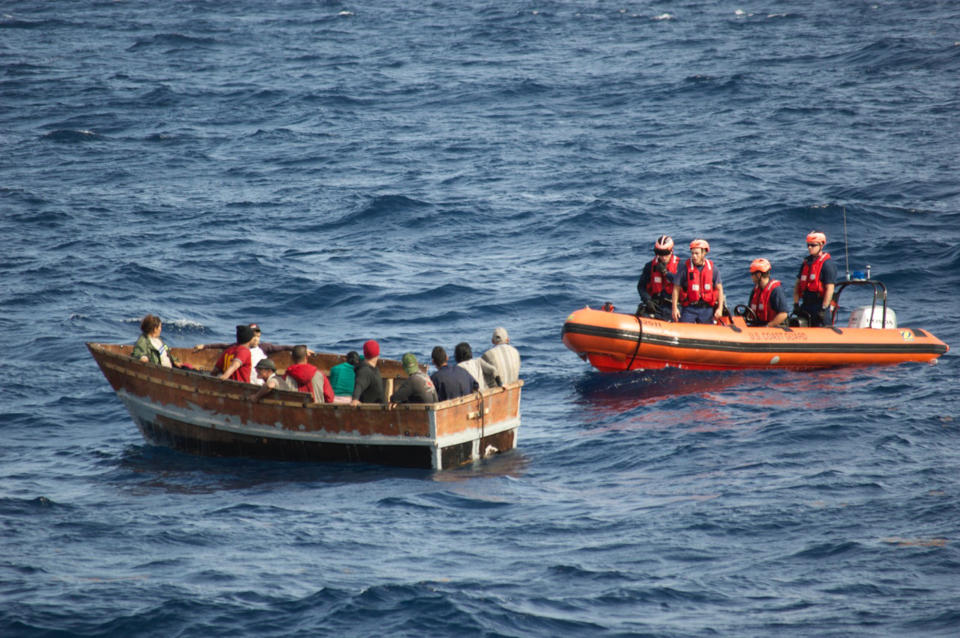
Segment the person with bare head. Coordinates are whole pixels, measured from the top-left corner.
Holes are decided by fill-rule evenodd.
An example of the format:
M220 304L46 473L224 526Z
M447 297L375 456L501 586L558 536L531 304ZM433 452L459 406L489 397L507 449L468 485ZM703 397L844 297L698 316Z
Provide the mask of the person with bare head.
M329 381L316 367L308 362L308 348L304 345L295 345L292 351L292 363L286 370L284 376L288 383L298 391L311 394L314 403L332 403L334 399L334 393Z
M141 322L141 334L136 342L131 356L145 363L149 362L166 367L181 367L180 361L173 355L168 345L160 337L162 330L162 322L160 318L148 313Z
M455 357L458 366L464 368L478 382L480 391L486 390L489 387L494 387L500 385L500 381L497 375L497 371L495 367L482 359L473 357L472 350L468 342L461 342L455 346Z
M436 388L439 400L441 401L471 394L479 390L479 384L468 371L461 367L449 363L447 354L443 347L438 345L432 349L432 360L437 370L430 378Z

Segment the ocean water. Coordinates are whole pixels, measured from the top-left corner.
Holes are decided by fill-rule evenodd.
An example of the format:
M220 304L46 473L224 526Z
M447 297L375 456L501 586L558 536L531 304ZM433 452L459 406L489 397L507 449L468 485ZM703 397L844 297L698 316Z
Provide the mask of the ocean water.
M953 2L891 0L729 3L705 0L358 3L317 0L152 3L127 1L7 2L0 7L0 325L0 632L1 636L953 636L960 634L960 420L952 396L958 377L960 258L960 8ZM86 341L132 343L146 312L165 319L164 336L174 346L229 340L237 323L260 322L265 340L342 353L376 337L389 358L466 340L482 351L496 325L506 326L523 358L523 422L517 451L469 467L438 473L353 465L292 464L192 457L146 444L84 347ZM770 258L775 276L791 282L813 228L824 230L841 271L867 268L886 283L901 324L928 329L955 348L936 363L814 372L597 374L561 345L560 328L569 311L609 301L628 312L637 304L636 280L657 235L708 239L732 302L746 302L752 258Z

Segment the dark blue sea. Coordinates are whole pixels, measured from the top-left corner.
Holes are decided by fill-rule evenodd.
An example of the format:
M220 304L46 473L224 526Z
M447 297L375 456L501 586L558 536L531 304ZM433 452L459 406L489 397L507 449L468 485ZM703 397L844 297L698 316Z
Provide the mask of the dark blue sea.
M0 484L0 637L42 636L485 636L815 637L960 636L960 412L952 398L960 375L960 4L933 0L589 1L429 2L5 0L0 8ZM389 359L466 341L483 351L495 326L505 326L523 358L522 423L517 451L440 474L365 465L279 463L194 457L147 444L83 345L85 341L134 343L144 314L158 313L171 346L231 340L237 323L259 322L266 341L344 353L375 337ZM955 348L936 363L813 372L598 374L561 344L560 326L572 310L609 301L630 313L638 301L636 281L658 235L707 239L732 303L747 302L750 260L763 255L791 287L811 229L822 229L841 272L866 269L886 283L900 324L927 329Z

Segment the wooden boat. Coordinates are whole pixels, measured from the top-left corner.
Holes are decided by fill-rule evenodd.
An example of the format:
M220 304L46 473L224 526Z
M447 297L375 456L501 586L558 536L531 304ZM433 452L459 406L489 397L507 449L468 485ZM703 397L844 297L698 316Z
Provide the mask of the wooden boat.
M838 284L834 299L835 306L843 289L849 285L866 285L875 287L873 305L856 308L851 314L851 327L749 327L744 317L731 314L724 317L720 324L710 325L666 322L649 317L585 308L570 314L562 328L563 343L600 371L608 372L632 370L674 368L708 370L753 369L812 369L854 365L883 365L934 360L949 350L947 345L927 331L918 328L896 327L895 313L886 307L886 290L881 282L869 281L845 281Z
M86 343L91 354L148 441L190 453L215 456L236 456L295 461L356 461L408 467L446 469L515 448L520 420L519 407L522 381L434 404L404 404L392 408L377 404L312 404L310 394L276 390L254 404L250 399L259 386L232 381L223 381L209 374L221 350L172 349L175 356L195 370L165 368L131 358L132 346ZM389 390L396 380L406 377L399 362L381 359L378 366ZM309 361L325 373L345 358L334 354L313 354ZM290 364L289 352L271 355L280 371Z

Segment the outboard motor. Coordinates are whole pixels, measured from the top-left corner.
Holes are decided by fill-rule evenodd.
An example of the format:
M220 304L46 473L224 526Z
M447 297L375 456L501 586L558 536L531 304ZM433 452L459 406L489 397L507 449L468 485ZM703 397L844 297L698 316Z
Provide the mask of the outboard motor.
M837 283L834 295L834 303L838 305L841 292L848 287L865 288L872 290L873 296L872 304L860 306L853 309L849 317L848 328L897 329L897 323L896 314L893 309L888 307L886 302L887 296L886 287L882 282L870 279L870 268L868 264L866 273L855 271L852 278Z
M879 308L875 305L865 305L853 309L849 318L848 327L853 328L871 328L880 329L884 328L893 329L897 328L896 312L891 307L886 307L885 312L885 319L883 309Z

